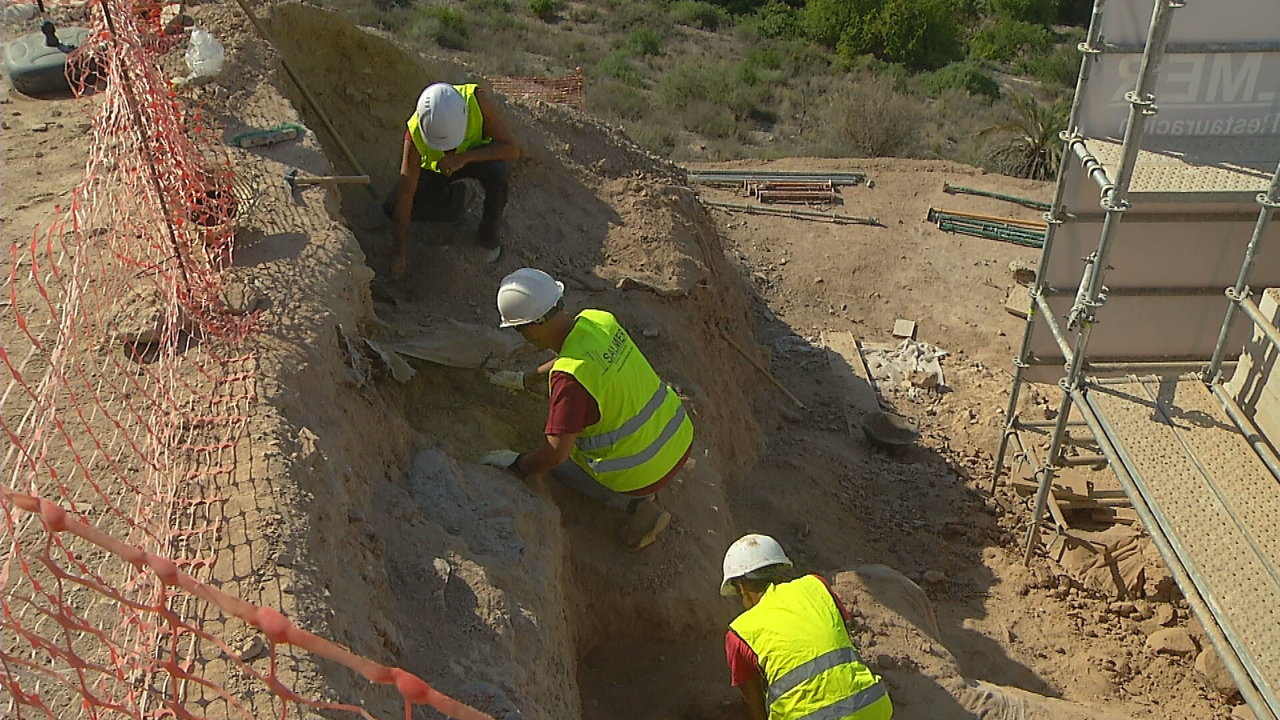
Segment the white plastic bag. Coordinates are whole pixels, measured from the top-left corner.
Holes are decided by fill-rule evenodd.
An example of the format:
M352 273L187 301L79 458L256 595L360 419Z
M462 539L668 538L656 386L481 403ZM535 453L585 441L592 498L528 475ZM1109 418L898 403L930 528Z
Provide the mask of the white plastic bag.
M225 54L223 46L212 34L200 29L194 29L191 34L190 43L185 55L185 61L191 72L187 79L205 78L214 76L222 70Z

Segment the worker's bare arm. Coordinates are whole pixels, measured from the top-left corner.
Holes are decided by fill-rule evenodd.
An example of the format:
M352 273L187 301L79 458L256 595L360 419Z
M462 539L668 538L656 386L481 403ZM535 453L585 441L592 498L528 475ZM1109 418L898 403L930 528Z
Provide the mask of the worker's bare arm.
M489 98L484 90L478 88L474 94L484 119L482 133L484 137L493 138L491 143L459 153L446 155L437 165L445 174L451 174L467 164L475 162L484 162L501 161L513 162L521 157L522 151L496 106Z
M403 144L401 168L396 188L396 196L392 228L392 233L394 244L393 259L391 271L392 276L398 278L404 275L407 263L407 244L412 208L421 170L421 157L412 141L406 137Z
M534 370L524 373L523 380L523 384L525 389L530 392L546 391L547 387L547 382L545 377L551 370L557 358L552 358Z
M746 705L748 720L767 720L767 708L765 702L765 692L763 680L758 674L749 680L745 680L739 687Z
M536 450L520 457L517 469L524 475L535 474L547 472L567 461L578 436L578 432L573 434L551 435L545 436L546 442Z

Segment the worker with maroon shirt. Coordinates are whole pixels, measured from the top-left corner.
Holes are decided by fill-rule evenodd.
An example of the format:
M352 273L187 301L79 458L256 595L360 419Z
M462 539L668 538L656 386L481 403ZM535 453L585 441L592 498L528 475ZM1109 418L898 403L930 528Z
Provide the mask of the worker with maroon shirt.
M815 574L799 575L777 541L766 535L748 534L733 543L725 554L721 595L740 598L745 611L732 621L726 636L726 656L733 686L740 688L751 720L891 720L892 705L882 680L864 665L849 639L849 613L824 579Z
M694 428L678 395L657 374L612 314L599 310L584 310L572 317L564 310L563 285L541 270L522 268L505 277L497 293L497 303L504 327L516 328L529 343L557 352L557 357L533 373L501 372L493 375L493 383L513 389L528 389L535 378L548 373L549 405L544 444L523 455L506 449L489 452L480 462L509 469L521 477L549 471L578 492L626 512L620 542L633 551L651 544L667 526L672 516L657 504L653 496L676 476L689 457Z

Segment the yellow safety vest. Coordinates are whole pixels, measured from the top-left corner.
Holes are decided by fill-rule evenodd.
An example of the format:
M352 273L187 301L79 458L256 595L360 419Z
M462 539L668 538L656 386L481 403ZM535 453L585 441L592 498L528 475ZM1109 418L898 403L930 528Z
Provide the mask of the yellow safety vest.
M489 144L493 138L483 137L483 116L475 96L476 84L454 85L454 87L463 97L466 103L467 119L466 133L461 144L454 151L460 153L472 148ZM426 142L421 130L417 113L411 115L407 123L410 136L421 157L421 167L438 173L437 162L444 157L445 152L430 147Z
M569 373L591 394L599 406L600 421L584 429L577 439L570 458L603 485L617 492L626 492L646 487L659 481L671 471L690 448L693 437L693 426L679 397L657 374L612 314L597 310L585 310L579 313L551 371Z
M892 706L882 680L866 667L853 647L840 612L827 588L819 578L809 575L793 581L771 585L755 606L740 615L729 625L756 654L766 682L766 697L770 720L888 720L892 715Z

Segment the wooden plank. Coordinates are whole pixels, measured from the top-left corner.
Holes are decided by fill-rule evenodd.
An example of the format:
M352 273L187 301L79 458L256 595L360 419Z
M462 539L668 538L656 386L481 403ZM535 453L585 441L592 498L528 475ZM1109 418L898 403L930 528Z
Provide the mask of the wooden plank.
M838 379L842 397L847 401L846 407L853 411L852 426L865 414L879 410L878 392L864 361L859 343L850 332L833 331L821 333L821 342L829 351L828 360Z

